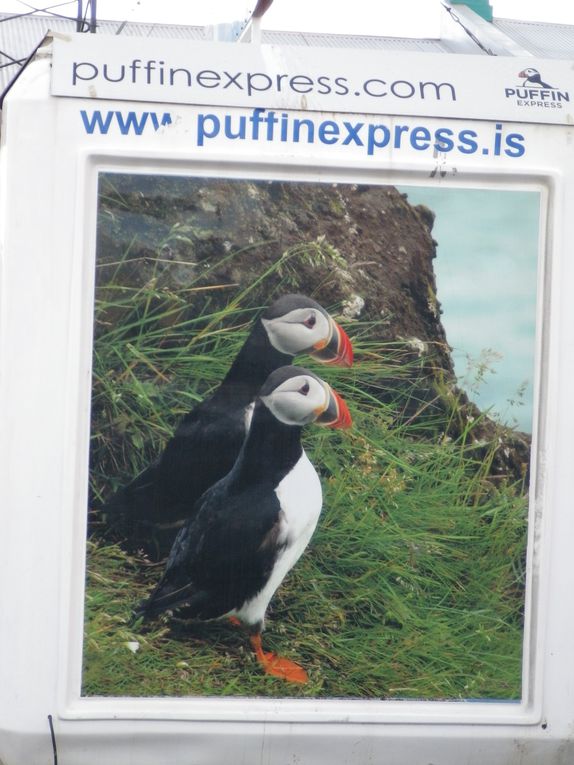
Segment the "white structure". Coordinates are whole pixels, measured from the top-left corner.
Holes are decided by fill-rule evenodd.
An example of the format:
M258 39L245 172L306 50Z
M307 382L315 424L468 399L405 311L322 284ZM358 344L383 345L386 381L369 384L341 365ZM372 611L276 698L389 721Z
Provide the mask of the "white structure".
M411 42L420 52L390 50L391 41L358 40L352 58L331 47L335 40L305 35L321 48L286 45L283 33L263 33L264 46L237 45L230 59L228 43L59 34L47 38L3 100L0 164L0 508L0 664L0 762L4 765L43 765L53 760L52 725L61 765L138 765L240 762L408 765L565 765L573 761L574 616L569 605L574 582L572 489L574 411L571 390L574 368L572 285L574 281L574 146L572 139L574 80L570 62L532 57L527 38L519 48L499 24L490 28L489 47L508 56L468 55L469 40ZM102 171L331 182L436 184L535 191L541 199L536 400L522 699L517 703L185 698L82 698L81 685L84 571L96 208L98 174ZM315 140L295 139L295 120L311 121ZM485 38L485 23L459 7L456 13ZM465 46L465 55L442 55L450 44ZM537 83L525 70L541 73L552 86Z
M574 26L498 18L487 21L465 4L444 4L439 36L419 39L383 36L377 34L357 36L268 30L261 29L261 42L266 44L389 51L404 51L487 55L516 56L569 59L574 48ZM76 19L52 15L32 14L19 16L0 12L0 94L4 91L48 32L71 33L76 31ZM237 40L245 30L240 21L218 26L191 26L103 20L97 20L97 35L127 38L137 37L194 41L203 40Z

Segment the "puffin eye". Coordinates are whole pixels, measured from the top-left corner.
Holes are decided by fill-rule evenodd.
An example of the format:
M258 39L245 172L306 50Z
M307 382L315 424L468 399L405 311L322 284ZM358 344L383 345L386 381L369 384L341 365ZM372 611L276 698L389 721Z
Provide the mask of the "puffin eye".
M315 315L313 312L303 323L306 327L312 329L315 325L317 320Z
M305 382L298 391L301 394L305 396L309 393L310 387L308 382Z

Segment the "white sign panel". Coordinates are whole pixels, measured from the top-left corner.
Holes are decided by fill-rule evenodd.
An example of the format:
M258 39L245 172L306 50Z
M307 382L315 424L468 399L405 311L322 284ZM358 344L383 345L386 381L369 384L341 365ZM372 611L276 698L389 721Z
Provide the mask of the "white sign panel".
M51 90L53 96L253 107L353 113L458 117L559 124L572 122L572 101L574 97L574 77L567 62L481 56L463 56L464 66L453 67L452 56L357 50L316 49L301 47L258 46L221 43L172 40L164 42L82 35L68 35L55 38Z
M1 117L0 176L0 509L0 655L10 657L0 671L0 760L2 764L142 765L238 762L405 765L560 765L574 761L572 694L566 678L574 676L574 613L567 608L574 580L572 495L574 346L571 341L574 221L573 147L568 119L574 82L565 62L527 63L508 58L407 55L69 36L41 49L8 92ZM261 555L284 541L251 515L251 507L281 521L284 511L272 497L286 498L290 516L303 528L289 498L316 498L317 482L302 460L306 484L285 491L284 460L272 465L267 442L210 479L231 439L233 422L246 427L250 398L227 410L220 443L196 450L202 459L183 475L207 477L226 491L216 513L203 504L211 487L190 502L185 483L163 482L154 467L197 408L225 384L256 399L249 433L272 435L297 426L265 411L261 384L249 377L272 345L270 360L288 367L293 351L348 404L353 428L309 429L304 446L322 487L323 505L312 541L270 600L265 630L246 607L255 589L236 592L248 572L258 587ZM193 554L176 573L203 578L172 592L201 595L186 627L153 603L168 549ZM226 504L238 473L257 502L230 500L248 519L231 545L225 535L237 525ZM291 326L294 313L303 319L305 344L276 347L265 327ZM294 290L313 298L318 314L276 308ZM158 490L139 514L129 515L129 487ZM178 523L194 542L179 546ZM222 617L241 613L244 630ZM307 342L315 326L330 333ZM132 618L144 603L147 621ZM456 368L458 350L470 363Z

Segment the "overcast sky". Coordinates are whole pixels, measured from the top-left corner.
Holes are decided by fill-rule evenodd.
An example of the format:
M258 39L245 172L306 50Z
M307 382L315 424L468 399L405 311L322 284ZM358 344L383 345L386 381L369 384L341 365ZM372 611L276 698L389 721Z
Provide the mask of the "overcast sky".
M438 37L440 19L445 13L441 6L441 0L356 0L351 3L337 2L333 0L275 0L263 20L264 28L306 31L342 32L354 34L422 36ZM257 1L233 0L97 0L98 18L200 25L244 19ZM496 17L574 24L574 0L490 0ZM37 0L30 3L19 0L0 0L0 12L25 12L32 7L43 8L48 6L47 0ZM75 15L77 4L74 0L50 6L54 11L69 15Z

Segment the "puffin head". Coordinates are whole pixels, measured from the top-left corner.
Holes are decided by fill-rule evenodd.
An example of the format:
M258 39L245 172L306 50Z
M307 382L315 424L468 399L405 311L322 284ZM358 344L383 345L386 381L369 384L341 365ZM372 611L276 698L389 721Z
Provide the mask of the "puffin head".
M289 294L281 297L265 310L261 318L262 323L272 346L280 352L294 356L301 353L306 353L319 362L350 367L353 362L353 349L348 336L323 307L315 301L303 295L297 294Z
M533 68L526 68L518 74L519 77L523 77L528 78L539 74L538 70L537 70Z
M332 428L349 428L353 422L345 401L324 381L312 372L302 367L294 366L283 366L271 373L260 390L259 397L262 402L278 420L288 425L302 426L312 422Z

